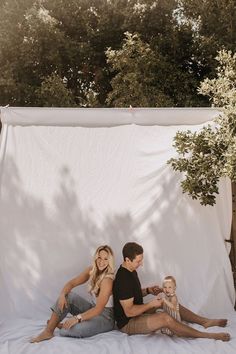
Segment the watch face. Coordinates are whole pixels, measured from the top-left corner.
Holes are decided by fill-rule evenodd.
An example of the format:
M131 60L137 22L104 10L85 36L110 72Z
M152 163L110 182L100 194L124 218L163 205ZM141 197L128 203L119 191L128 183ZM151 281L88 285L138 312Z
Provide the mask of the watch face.
M78 322L81 322L82 318L80 314L79 314L76 316L78 320Z

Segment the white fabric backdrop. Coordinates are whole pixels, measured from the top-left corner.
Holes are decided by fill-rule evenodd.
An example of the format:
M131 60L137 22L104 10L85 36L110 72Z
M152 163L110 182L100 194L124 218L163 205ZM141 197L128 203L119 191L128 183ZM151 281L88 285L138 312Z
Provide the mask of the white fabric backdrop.
M95 119L101 110L90 110L91 120L86 128L84 120L84 110L74 110L71 118L70 110L10 109L3 110L3 128L1 145L0 176L0 282L0 308L1 318L9 320L19 318L45 320L49 314L49 307L66 281L77 274L88 265L96 246L107 243L115 250L117 267L121 261L121 250L124 243L133 240L144 246L144 266L139 272L143 285L160 283L164 275L173 274L177 280L179 301L193 310L209 316L232 316L235 295L230 265L224 239L229 238L231 218L231 194L230 181L221 181L220 191L216 207L202 207L199 203L182 194L180 183L181 176L166 165L166 161L177 154L172 146L172 140L177 130L187 129L198 130L202 125L181 126L181 117L176 121L172 119L173 125L145 125L145 119L152 124L154 115L158 116L158 110L132 110L132 117L142 116L142 125L131 124L119 125L118 110L110 111L111 127L104 126L108 118L98 127ZM216 115L216 111L204 110L198 112L202 122ZM181 111L183 122L187 122L189 111ZM48 111L49 121L54 116L54 123L46 125ZM29 116L37 111L38 122L33 114L30 124ZM162 111L162 121L165 114L168 119L168 111ZM131 111L121 110L124 114ZM191 125L196 121L192 117ZM66 126L68 120L71 126ZM81 292L86 293L86 287ZM13 116L19 117L14 121Z

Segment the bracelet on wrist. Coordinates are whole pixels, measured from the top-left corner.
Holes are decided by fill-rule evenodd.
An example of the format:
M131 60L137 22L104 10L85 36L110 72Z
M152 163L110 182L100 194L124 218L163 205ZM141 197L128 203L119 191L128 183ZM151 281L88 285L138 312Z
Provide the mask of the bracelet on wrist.
M82 322L82 318L81 314L77 314L79 315L74 316L77 320L78 323Z

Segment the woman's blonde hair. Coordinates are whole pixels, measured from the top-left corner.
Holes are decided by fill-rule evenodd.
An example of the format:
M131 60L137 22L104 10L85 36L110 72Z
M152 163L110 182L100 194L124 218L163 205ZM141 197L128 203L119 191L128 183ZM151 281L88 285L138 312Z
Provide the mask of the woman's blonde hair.
M98 296L100 289L100 285L102 281L105 277L110 277L108 278L114 279L115 266L114 263L114 255L112 249L107 245L102 245L104 246L99 246L95 252L93 259L92 268L90 272L89 285L89 293L93 293L97 296ZM107 252L108 256L108 265L101 273L99 270L97 266L97 260L101 251L103 251Z

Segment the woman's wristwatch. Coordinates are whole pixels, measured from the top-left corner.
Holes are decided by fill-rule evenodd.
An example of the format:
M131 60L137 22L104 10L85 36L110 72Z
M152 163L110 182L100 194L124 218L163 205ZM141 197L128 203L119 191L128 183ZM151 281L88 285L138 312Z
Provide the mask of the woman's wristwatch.
M77 314L79 315L73 316L77 319L78 323L82 322L82 318L81 314Z

